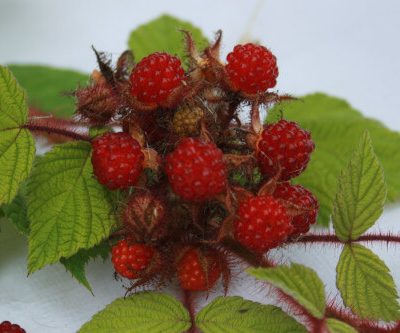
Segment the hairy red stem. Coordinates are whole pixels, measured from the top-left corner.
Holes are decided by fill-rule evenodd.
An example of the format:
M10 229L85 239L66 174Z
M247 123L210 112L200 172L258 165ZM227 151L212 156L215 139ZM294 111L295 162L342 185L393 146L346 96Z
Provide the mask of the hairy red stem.
M296 240L289 242L293 244L300 243L347 243L341 241L336 235L332 234L307 234ZM396 243L400 243L400 235L382 234L368 234L361 236L357 239L350 242L384 242L389 243L391 242Z
M395 333L400 332L400 321L396 322L395 326L382 326L377 322L369 320L364 320L359 318L343 309L339 308L332 303L327 305L326 312L326 317L334 318L342 321L348 324L357 329L361 333L379 333L383 332L390 333Z
M288 295L278 288L276 288L277 295L281 300L287 304L292 311L294 315L302 317L312 333L323 333L327 331L326 324L326 318L335 318L348 324L355 328L362 333L384 332L391 333L395 333L400 332L400 321L396 322L395 326L384 326L375 321L368 320L364 320L348 312L344 309L335 306L333 302L327 305L324 318L320 319L315 317L292 297ZM343 243L334 235L329 234L323 235L316 235L311 234L311 239L316 239L321 242ZM357 241L387 241L388 235L379 235L371 234L360 237ZM276 263L266 258L262 260L259 260L256 266L269 268L276 266ZM400 237L390 235L389 237L399 241ZM247 261L249 264L254 266L254 261ZM246 261L245 257L241 258ZM313 242L312 240L305 242Z
M190 315L191 323L191 328L186 332L189 333L198 333L198 329L196 328L195 321L195 310L194 306L193 293L189 291L185 290L182 292L184 293L183 298L183 303L185 307L188 311Z
M55 128L46 126L27 124L26 124L21 127L27 129L33 132L43 132L49 134L59 135L70 138L76 140L81 140L90 142L91 138L87 135L78 133L71 130L59 128Z

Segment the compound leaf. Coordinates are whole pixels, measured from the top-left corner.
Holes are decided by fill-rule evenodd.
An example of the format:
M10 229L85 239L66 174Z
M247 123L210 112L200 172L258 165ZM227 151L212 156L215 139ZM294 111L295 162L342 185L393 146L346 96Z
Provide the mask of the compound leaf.
M390 321L400 319L400 316L397 291L392 277L388 268L382 260L370 250L359 244L347 244L343 249L337 267L337 274L336 283L346 306L350 307L353 312L363 318L375 320L379 320Z
M386 189L383 170L374 152L369 134L366 130L358 147L354 153L347 167L342 173L339 180L338 192L334 202L332 219L336 234L340 240L344 241L357 239L368 229L373 225L382 213L384 204L386 199Z
M270 283L295 299L314 316L321 319L324 317L326 303L325 298L324 285L316 273L316 272L309 268L302 265L293 263L289 266L279 266L272 268L251 268L247 270L247 272L258 279L269 282Z

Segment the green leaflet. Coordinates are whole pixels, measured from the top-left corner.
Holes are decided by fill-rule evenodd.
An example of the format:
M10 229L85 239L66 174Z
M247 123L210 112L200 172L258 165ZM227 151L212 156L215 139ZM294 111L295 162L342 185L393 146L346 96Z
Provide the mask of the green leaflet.
M140 26L131 32L128 43L129 47L134 53L136 61L140 61L144 57L154 52L167 52L171 54L176 55L183 60L185 59L185 55L183 37L181 30L185 30L190 32L200 51L208 45L208 42L199 28L195 27L191 23L183 21L169 15L163 15L141 26Z
M171 296L165 294L154 292L141 292L126 298L121 298L116 300L110 304L103 310L98 313L77 332L80 333L109 333L113 332L126 333L181 333L185 332L191 327L191 323L189 314L182 304Z
M394 201L400 197L400 179L398 172L400 165L400 134L390 130L377 121L364 117L343 100L318 93L306 96L298 101L279 104L269 114L268 121L275 121L280 118L282 109L285 118L299 122L301 126L311 131L312 137L316 144L316 149L312 156L311 161L306 171L294 181L308 188L318 197L320 204L319 223L325 225L329 223L334 197L336 193L337 181L341 172L347 164L353 149L366 129L369 131L374 145L375 152L384 169L388 188L388 201Z
M326 321L327 326L329 330L329 333L357 333L356 329L355 329L349 325L336 319L330 318L329 317Z
M214 301L209 304L199 312L196 318L196 326L201 329L203 333L265 333L269 332L280 333L295 333L306 332L306 329L293 318L288 315L279 308L275 306L262 304L246 300L240 297L217 297Z
M19 232L25 236L29 236L29 230L30 230L28 217L27 214L27 209L26 198L23 193L19 193L10 204L6 205L2 207L5 217L12 222Z
M325 296L324 285L316 273L311 269L299 264L292 263L290 266L280 266L272 268L251 268L247 270L248 273L259 279L270 283L292 297L305 308L314 316L321 319L324 317L326 300L325 302Z
M98 183L93 176L90 158L91 152L91 144L84 142L74 142L56 146L43 157L38 159L27 187L28 205L28 216L31 223L31 231L29 239L28 272L33 272L48 264L54 263L62 257L70 257L81 249L90 248L99 243L108 236L112 227L115 223L115 219L107 190Z
M0 205L4 204L11 203L16 195L21 182L27 178L30 172L35 154L35 147L33 138L29 131L21 128L26 123L28 114L24 91L19 86L12 74L7 68L0 66L0 167Z
M370 250L358 244L346 244L342 252L337 267L337 272L336 283L346 306L350 307L353 312L363 318L378 320L390 321L400 319L398 296L394 282L388 268L382 260Z
M338 192L334 203L332 219L336 234L341 241L354 240L358 238L368 229L373 225L382 213L386 197L386 191L383 170L374 152L369 134L366 131L347 168L343 171L339 180Z
M75 90L78 86L85 86L89 78L89 75L72 70L55 68L47 66L35 65L9 65L10 68L20 84L27 92L29 105L42 111L51 113L57 116L66 118L71 116L75 109L75 102L73 97L67 95Z
M108 243L104 242L98 245L97 245L92 248L88 249L83 249L79 250L76 254L71 257L67 258L61 258L60 261L76 280L80 283L86 288L93 294L93 292L85 273L85 268L90 259L94 259L99 256L104 260L106 260L108 256L110 249Z

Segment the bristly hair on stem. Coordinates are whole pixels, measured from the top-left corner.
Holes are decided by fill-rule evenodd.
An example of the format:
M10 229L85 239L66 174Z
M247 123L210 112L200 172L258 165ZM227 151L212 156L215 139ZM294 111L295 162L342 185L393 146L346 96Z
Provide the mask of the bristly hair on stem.
M189 333L199 333L198 329L196 328L195 321L195 310L194 295L191 291L184 290L183 293L183 303L185 307L189 313L191 322L191 328L186 332Z
M340 244L344 243L334 234L327 233L313 234L309 233L304 235L300 238L288 242L288 244L304 244L311 243ZM382 242L387 243L388 246L391 243L400 243L400 235L397 235L389 233L384 234L382 233L371 233L360 236L358 239L350 241L352 242Z
M71 120L56 117L50 114L47 114L35 108L30 108L29 113L29 118L28 123L22 126L22 127L40 135L44 135L52 142L60 142L67 141L70 139L75 140L90 141L90 137L88 134L88 129L83 127L79 124Z

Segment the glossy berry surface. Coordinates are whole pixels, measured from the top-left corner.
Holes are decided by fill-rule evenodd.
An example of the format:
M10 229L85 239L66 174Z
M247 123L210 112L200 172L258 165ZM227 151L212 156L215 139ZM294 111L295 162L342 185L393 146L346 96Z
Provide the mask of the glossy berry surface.
M136 97L140 102L149 103L162 104L181 83L184 77L184 71L178 58L167 53L156 52L142 59L135 67L130 77L132 95Z
M237 45L232 52L228 54L227 59L226 72L229 80L234 89L249 94L254 94L266 91L267 89L272 88L276 85L276 80L279 74L275 56L266 48L262 46L249 43L244 45Z
M227 177L226 166L223 160L223 153L214 143L205 143L199 139L191 138L183 138L172 153L167 156L165 168L169 181L174 192L186 200L191 201L202 201L213 198L224 190L227 184Z
M280 180L288 180L297 176L305 170L310 159L310 156L315 147L309 132L302 129L294 122L281 120L274 124L266 125L263 130L257 143L257 156L260 166L261 172L270 176L275 176L281 168Z
M278 246L284 242L292 232L293 228L291 222L291 218L288 214L287 209L276 199L271 196L265 195L248 198L240 204L237 213L237 218L234 224L234 231L235 239L248 248L256 252L261 253Z
M182 289L192 291L204 291L209 290L213 287L220 276L221 272L217 254L213 252L203 253L198 249L194 248L188 249L180 260L177 268L180 285Z
M112 261L115 271L120 275L124 277L129 279L133 279L137 278L139 274L147 268L151 262L156 250L152 247L144 244L135 243L131 243L125 239L118 242L112 249Z
M92 140L92 163L94 173L100 183L113 190L126 188L135 185L140 174L143 168L144 155L138 142L126 133L107 133Z
M300 185L292 185L288 183L282 183L277 185L273 195L276 198L284 200L302 209L306 210L306 212L297 216L293 217L292 224L294 229L291 236L297 236L301 234L309 231L310 225L315 223L316 221L319 205L317 200L313 194L308 190Z
M0 325L0 333L25 333L26 331L16 324L12 324L11 322L7 321L3 321Z

